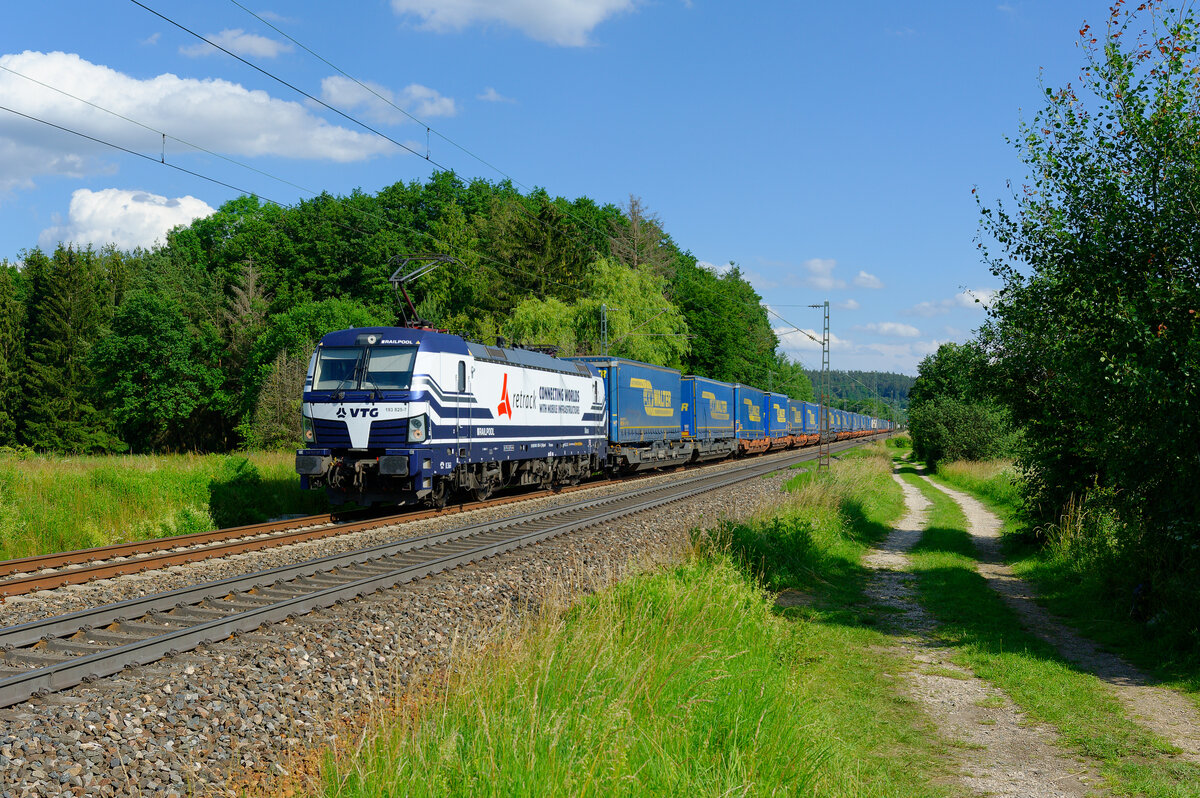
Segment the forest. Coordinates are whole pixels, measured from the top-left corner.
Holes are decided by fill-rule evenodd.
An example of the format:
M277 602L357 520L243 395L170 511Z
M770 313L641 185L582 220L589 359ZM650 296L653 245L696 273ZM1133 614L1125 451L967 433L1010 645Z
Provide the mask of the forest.
M437 327L480 341L555 348L561 354L600 353L601 307L606 305L608 352L714 378L771 386L796 398L812 398L812 386L801 365L784 356L758 295L736 266L717 274L675 243L636 196L624 207L553 197L540 189L523 194L507 182L465 181L446 171L421 182L397 183L374 194L325 195L285 208L246 195L222 205L215 214L171 231L161 247L132 251L59 246L52 252L25 250L17 263L0 262L0 446L59 453L226 451L293 447L299 440L299 396L307 363L320 334L345 327L397 323L399 306L388 279L406 253L452 254L460 264L440 267L409 286L420 316Z

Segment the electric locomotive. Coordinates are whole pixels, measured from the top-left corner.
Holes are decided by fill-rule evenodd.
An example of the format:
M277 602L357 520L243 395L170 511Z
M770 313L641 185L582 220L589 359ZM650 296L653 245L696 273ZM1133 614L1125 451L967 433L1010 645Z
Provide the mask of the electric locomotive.
M434 330L402 327L372 327L331 332L322 338L310 363L303 394L302 416L306 448L297 451L296 468L304 488L324 488L333 504L426 503L440 508L457 491L481 500L502 486L572 484L602 468L606 453L606 396L603 381L594 366L581 362L562 360L534 351L487 346Z

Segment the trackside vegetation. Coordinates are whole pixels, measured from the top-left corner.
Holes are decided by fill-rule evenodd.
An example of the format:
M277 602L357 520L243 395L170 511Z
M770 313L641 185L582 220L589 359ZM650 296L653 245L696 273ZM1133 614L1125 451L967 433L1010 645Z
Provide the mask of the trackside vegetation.
M638 575L603 589L570 608L549 610L528 629L453 667L447 689L408 712L378 718L371 738L357 750L330 755L324 769L323 796L486 795L938 795L942 764L935 738L913 704L896 693L893 676L903 665L882 652L887 638L875 629L873 612L863 601L861 555L899 516L903 504L881 446L872 455L838 462L832 474L797 473L776 506L749 523L727 524L697 536L686 562L661 572Z
M0 560L135 540L206 531L220 527L258 522L286 514L311 514L328 511L323 494L299 489L290 454L254 453L243 455L60 456L0 454Z

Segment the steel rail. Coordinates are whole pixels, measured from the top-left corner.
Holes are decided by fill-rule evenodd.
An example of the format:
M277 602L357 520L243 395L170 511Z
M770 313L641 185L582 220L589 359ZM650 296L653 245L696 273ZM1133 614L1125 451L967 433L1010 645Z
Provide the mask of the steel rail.
M32 571L16 577L0 580L0 599L38 591L222 557L309 541L332 536L379 528L552 495L554 491L542 490L506 496L434 510L417 509L353 523L337 523L334 515L310 516L279 522L272 522L141 542L128 543L0 562L0 572ZM562 488L559 493L590 487L594 485ZM125 560L113 559L137 554L147 555ZM47 574L40 571L50 568L60 568Z
M654 508L775 471L816 456L814 452L803 452L766 463L756 462L731 471L708 473L671 483L454 530L229 579L2 630L0 638L7 659L15 645L48 645L56 638L74 634L119 640L132 634L157 631L157 624L189 623L185 628L162 627L163 633L15 673L0 680L0 707L9 706L39 694L64 689L92 679L100 678L242 632L481 559L485 559L562 534ZM63 656L34 649L17 653L35 664ZM95 647L97 643L58 642L59 651ZM252 592L285 593L299 589L301 593L278 601ZM340 570L348 572L345 584L328 585ZM286 588L286 582L305 579L316 584ZM151 624L123 621L130 616L148 616ZM190 606L214 599L218 595L225 597L206 607ZM96 633L97 626L115 624L117 629ZM223 601L236 611L229 615L217 606ZM163 610L183 612L182 616L155 615ZM434 555L407 563L414 554ZM386 557L399 558L394 567L384 561ZM223 616L203 621L206 612Z

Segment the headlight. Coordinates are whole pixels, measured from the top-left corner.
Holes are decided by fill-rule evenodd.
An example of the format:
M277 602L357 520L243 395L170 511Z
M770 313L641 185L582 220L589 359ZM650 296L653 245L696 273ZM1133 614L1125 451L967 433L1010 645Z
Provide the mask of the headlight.
M426 416L422 415L409 418L409 440L412 442L421 442L426 439L428 428L427 420Z
M315 429L311 418L302 414L302 429L303 439L305 443L315 443Z

